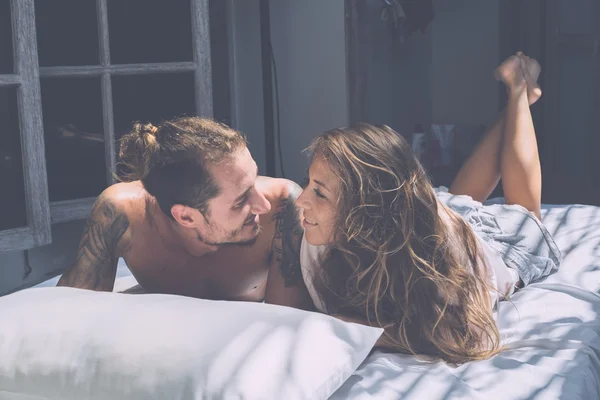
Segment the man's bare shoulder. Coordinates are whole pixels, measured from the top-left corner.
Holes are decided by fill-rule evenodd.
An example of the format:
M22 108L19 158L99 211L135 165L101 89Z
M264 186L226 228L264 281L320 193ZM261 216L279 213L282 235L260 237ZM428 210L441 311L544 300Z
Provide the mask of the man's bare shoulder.
M105 189L102 194L104 198L124 207L147 199L149 195L140 181L136 181L132 182L122 182L114 184Z
M140 181L135 181L133 182L122 182L114 184L105 189L99 197L102 201L110 203L114 207L125 213L131 221L143 220L149 201L151 197L145 189Z

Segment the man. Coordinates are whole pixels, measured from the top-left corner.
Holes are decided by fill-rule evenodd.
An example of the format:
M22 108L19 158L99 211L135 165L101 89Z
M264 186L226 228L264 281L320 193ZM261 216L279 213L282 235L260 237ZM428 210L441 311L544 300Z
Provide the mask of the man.
M87 221L74 264L63 274L58 285L104 291L113 290L118 258L123 257L132 273L145 291L175 294L208 299L259 301L285 305L302 303L306 309L312 306L303 283L299 263L299 252L302 230L294 201L301 191L300 187L291 181L257 176L257 166L246 146L245 138L237 131L211 120L194 117L187 117L165 122L158 128L148 124L135 124L133 130L121 139L120 155L124 166L123 182L110 186L99 196Z

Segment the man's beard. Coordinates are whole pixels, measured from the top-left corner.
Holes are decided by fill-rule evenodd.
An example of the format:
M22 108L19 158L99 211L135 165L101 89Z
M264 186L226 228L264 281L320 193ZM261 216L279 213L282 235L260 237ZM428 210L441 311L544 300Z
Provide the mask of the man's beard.
M250 246L254 244L257 240L261 232L262 228L260 224L257 224L252 228L255 229L255 233L252 238L236 241L235 239L241 232L244 229L245 225L233 231L228 234L226 239L219 241L210 240L203 236L200 231L196 228L196 232L198 240L208 245L221 247L224 246L231 246L235 245L240 246Z

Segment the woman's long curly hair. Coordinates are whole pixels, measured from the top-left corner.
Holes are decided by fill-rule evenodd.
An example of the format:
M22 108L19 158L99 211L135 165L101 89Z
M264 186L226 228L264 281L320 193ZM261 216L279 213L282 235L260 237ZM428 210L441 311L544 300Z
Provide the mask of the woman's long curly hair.
M351 127L331 130L314 139L308 150L313 158L320 157L339 177L341 181L334 236L321 261L320 273L316 280L318 291L329 313L361 318L385 329L385 343L394 351L431 356L455 363L486 359L500 351L500 336L492 315L490 295L481 266L484 259L473 231L463 219L451 212L444 211L449 218L442 219L440 213L442 206L438 201L430 180L405 139L389 127L360 124Z

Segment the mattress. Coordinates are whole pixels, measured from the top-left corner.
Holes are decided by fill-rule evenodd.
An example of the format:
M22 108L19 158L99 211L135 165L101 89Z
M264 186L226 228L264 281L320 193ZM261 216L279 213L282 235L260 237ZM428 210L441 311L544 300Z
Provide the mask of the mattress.
M440 362L427 362L412 356L375 352L368 358L331 398L335 400L348 399L429 399L562 399L577 400L600 399L600 207L578 205L558 206L545 205L543 211L543 221L553 235L563 254L563 262L558 272L517 292L510 302L500 302L498 316L498 324L506 350L489 360L469 363L456 367ZM119 260L115 290L120 292L134 290L137 284L123 260ZM37 286L53 286L58 281L56 277Z

